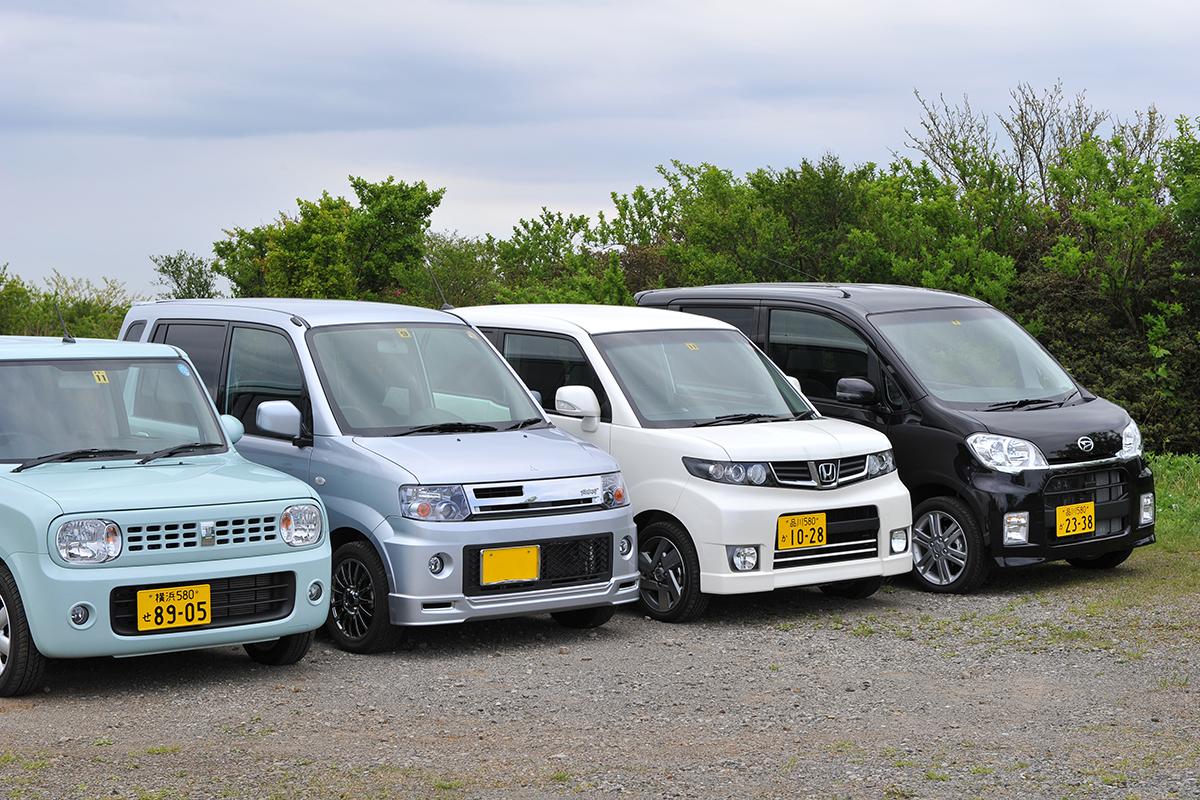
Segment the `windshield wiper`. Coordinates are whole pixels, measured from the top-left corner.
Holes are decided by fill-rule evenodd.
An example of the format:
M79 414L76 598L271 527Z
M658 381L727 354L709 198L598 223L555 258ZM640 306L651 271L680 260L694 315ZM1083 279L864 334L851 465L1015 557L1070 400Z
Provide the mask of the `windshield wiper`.
M23 462L13 469L14 473L44 464L58 462L68 462L78 460L126 455L136 455L138 451L130 449L86 448L66 451L45 455Z
M493 432L499 430L496 426L480 423L458 422L445 422L420 426L393 434L393 436L403 436L415 434L469 432Z
M1053 408L1062 407L1066 402L1074 397L1074 396L1079 394L1079 389L1073 390L1064 397L1058 400L1047 400L1045 405L1038 407Z
M528 418L516 421L503 430L510 431L517 430L525 428L544 422L543 418L538 417L536 418Z
M224 443L208 442L192 442L173 446L149 453L139 460L138 464L145 464L157 459L190 452L200 452L225 447Z
M1052 397L1042 398L1028 398L1017 400L1000 402L987 405L984 410L1013 410L1022 409L1037 405L1060 406L1076 394L1079 390L1074 390L1060 401Z
M694 423L691 427L699 427L762 421L782 421L794 419L789 415L785 416L763 413L739 413L733 414L720 415L712 419Z

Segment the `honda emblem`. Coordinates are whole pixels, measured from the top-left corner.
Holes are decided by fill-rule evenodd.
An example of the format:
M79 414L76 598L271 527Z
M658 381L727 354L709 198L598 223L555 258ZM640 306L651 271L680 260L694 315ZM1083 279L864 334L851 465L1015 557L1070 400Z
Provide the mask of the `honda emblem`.
M828 462L821 462L817 464L817 472L818 478L821 484L831 484L836 482L838 477L838 462L834 461Z

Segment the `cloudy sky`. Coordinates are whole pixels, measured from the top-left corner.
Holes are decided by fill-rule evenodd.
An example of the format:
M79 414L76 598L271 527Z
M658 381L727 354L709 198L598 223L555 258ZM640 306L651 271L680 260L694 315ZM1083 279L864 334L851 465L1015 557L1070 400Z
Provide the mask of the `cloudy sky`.
M469 234L507 233L516 220L547 207L589 213L607 205L608 192L654 181L654 166L672 159L712 162L741 172L763 165L782 167L832 151L853 162L886 160L918 120L913 91L956 98L966 93L977 108L1002 110L1013 84L1049 85L1061 77L1069 93L1085 88L1092 103L1125 115L1152 102L1167 115L1200 115L1195 44L1200 35L1200 5L1193 2L866 2L542 1L225 2L0 0L0 263L23 277L39 279L55 269L72 276L120 278L137 293L152 290L148 254L184 249L207 254L223 227L255 225L323 189L348 194L347 174L425 181L448 190L433 226Z

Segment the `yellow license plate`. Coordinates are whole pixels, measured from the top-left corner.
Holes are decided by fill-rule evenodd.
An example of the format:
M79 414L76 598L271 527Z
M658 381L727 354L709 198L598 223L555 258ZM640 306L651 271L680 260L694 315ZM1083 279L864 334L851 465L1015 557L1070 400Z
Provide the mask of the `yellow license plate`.
M206 625L211 622L212 614L210 585L206 584L193 585L142 590L137 592L137 630L144 631Z
M540 547L536 545L481 550L480 585L492 585L506 583L536 581L540 576Z
M1086 502L1057 507L1056 512L1056 533L1058 537L1071 536L1095 532L1095 502Z
M827 545L826 513L813 513L811 514L785 515L778 518L777 525L777 550L785 550Z

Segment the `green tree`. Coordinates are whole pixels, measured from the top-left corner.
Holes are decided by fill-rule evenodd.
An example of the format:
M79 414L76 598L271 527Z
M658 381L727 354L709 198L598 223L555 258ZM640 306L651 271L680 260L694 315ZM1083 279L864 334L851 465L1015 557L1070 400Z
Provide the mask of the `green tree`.
M162 287L164 297L175 299L188 299L213 298L222 296L219 286L219 276L214 270L211 261L184 250L180 250L172 254L163 254L149 256L157 274L156 285Z

